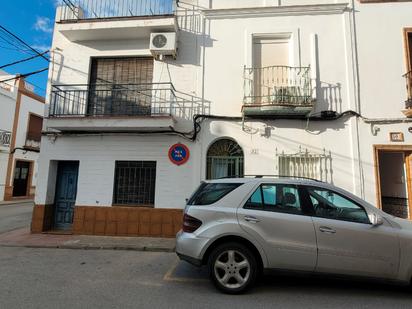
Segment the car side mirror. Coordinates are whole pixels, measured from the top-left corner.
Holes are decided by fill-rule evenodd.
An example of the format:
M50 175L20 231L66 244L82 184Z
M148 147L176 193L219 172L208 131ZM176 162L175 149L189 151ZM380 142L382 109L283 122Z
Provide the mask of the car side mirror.
M376 227L382 225L384 222L384 220L382 216L378 214L374 213L370 214L369 218L372 225L372 226Z

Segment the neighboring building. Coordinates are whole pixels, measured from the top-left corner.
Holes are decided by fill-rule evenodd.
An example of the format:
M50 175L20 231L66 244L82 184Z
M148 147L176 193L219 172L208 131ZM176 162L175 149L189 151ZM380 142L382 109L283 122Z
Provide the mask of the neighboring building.
M44 98L34 93L34 87L20 78L0 70L0 80L10 80L0 84L0 196L0 201L6 200L7 201L17 199L33 199L37 180L37 162L40 150L41 133L44 110Z
M58 8L53 40L53 61L50 67L47 106L39 174L32 231L39 232L51 229L66 229L85 234L171 236L179 229L185 200L203 179L240 175L288 175L317 178L345 188L387 211L406 217L412 217L410 169L409 156L412 151L411 121L409 117L411 93L406 108L405 72L410 71L412 3L367 3L325 0L191 0L174 2L170 0L146 1L130 0L110 9L109 0L99 1L97 7L93 1L83 0ZM406 76L408 86L412 77Z

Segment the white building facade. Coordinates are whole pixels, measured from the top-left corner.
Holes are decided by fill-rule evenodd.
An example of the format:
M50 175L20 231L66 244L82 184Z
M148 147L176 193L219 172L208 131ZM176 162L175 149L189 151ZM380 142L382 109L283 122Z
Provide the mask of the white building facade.
M0 83L0 107L1 111L0 116L0 201L6 201L24 199L33 199L37 180L37 171L38 167L37 162L40 150L41 133L45 102L44 98L36 94L32 85L17 77L0 70L0 81L8 80Z
M40 166L32 231L39 232L53 228L88 234L172 236L180 228L181 214L186 199L203 179L248 175L280 175L314 178L332 183L353 192L387 211L406 218L410 217L409 193L410 188L409 155L412 150L407 89L411 78L403 75L410 71L412 38L409 31L412 3L372 3L323 0L311 1L246 0L150 1L126 1L126 5L108 10L102 0L97 6L89 1L78 1L73 5L58 8L53 41L53 60L50 67Z

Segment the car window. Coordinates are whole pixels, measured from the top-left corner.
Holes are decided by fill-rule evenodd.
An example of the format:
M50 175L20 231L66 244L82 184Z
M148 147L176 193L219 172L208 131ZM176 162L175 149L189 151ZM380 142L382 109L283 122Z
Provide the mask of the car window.
M302 214L298 189L294 186L290 185L270 184L264 184L259 186L246 203L245 208L252 209L262 210L285 213L296 214Z
M252 194L247 203L248 208L257 209L263 209L263 204L262 193L260 187Z
M369 224L370 222L367 214L363 207L360 206L349 199L344 197L337 193L327 189L322 188L308 187L308 191L314 210L315 216L325 218L338 220L355 222L360 223L365 223Z
M195 193L193 195L188 202L188 205L209 205L214 203L220 200L226 195L241 185L241 183L202 183Z

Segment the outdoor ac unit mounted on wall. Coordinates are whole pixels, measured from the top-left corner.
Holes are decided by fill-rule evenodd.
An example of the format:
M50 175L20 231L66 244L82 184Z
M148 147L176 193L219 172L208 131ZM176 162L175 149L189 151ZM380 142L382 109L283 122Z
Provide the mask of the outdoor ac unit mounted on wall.
M150 40L150 50L153 56L157 57L170 56L176 57L177 49L177 37L175 32L167 32L165 33L151 33Z

